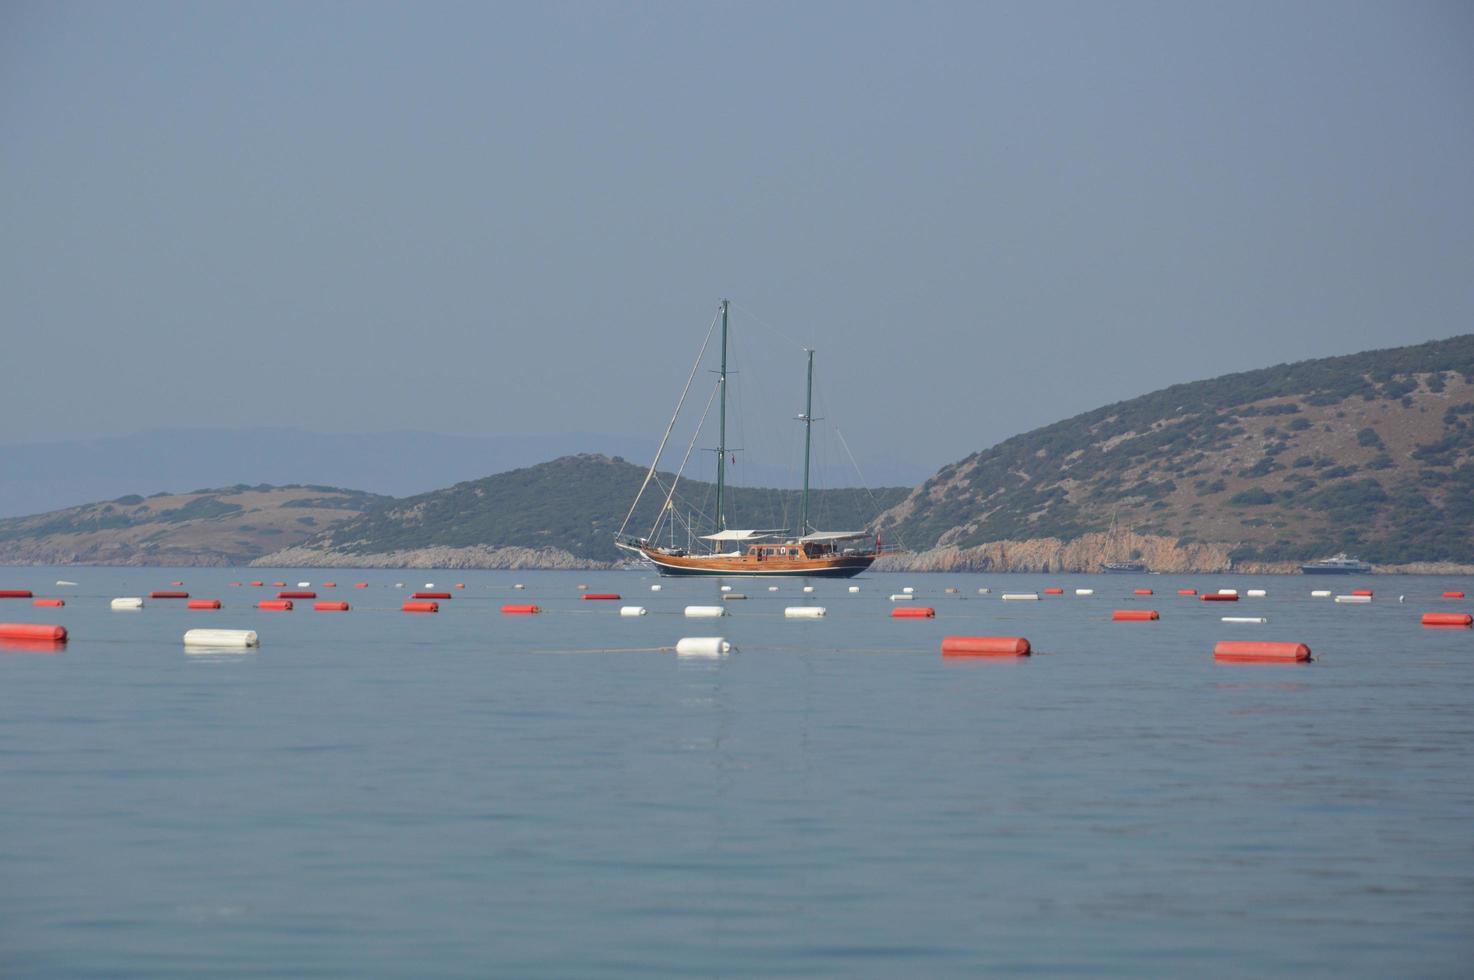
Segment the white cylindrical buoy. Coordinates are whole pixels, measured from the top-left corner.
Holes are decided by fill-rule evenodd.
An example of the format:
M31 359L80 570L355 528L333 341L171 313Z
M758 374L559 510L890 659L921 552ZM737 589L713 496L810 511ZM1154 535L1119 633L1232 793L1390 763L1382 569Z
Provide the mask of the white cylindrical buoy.
M114 610L134 610L143 608L144 604L143 599L138 597L124 597L120 598L115 598L111 600L110 608Z
M696 656L715 657L731 652L734 647L723 637L684 637L679 640L676 646L676 653L681 656Z
M300 582L296 584L298 588L309 588L312 584L309 582Z
M652 584L650 587L650 591L655 592L659 592L663 588L661 584Z
M802 590L805 593L813 593L815 590L813 586L804 586Z
M1334 603L1356 604L1369 603L1373 600L1371 596L1351 595L1337 595L1334 599Z
M647 614L646 608L641 606L622 606L619 614L623 617L634 617L643 616Z
M1245 593L1249 597L1267 597L1267 591L1263 589L1250 589Z
M911 594L915 591L913 587L903 587L902 592L904 593Z
M1269 622L1267 617L1222 617L1221 621L1225 623L1244 623L1261 624Z
M1040 596L1036 593L1004 593L1001 598L1006 601L1025 601L1038 600Z
M729 585L720 585L720 591L724 592L728 592L732 591L732 587Z
M78 584L76 582L64 580L57 580L55 584L58 586L75 586Z
M432 582L428 582L424 584L424 589L434 589L436 585Z
M779 587L775 585L771 585L766 588L770 592L775 592L779 591Z
M983 595L987 595L991 593L990 588L978 588L978 594Z
M796 619L806 619L823 618L826 614L826 607L812 606L798 606L794 607L786 607L784 612L785 618Z
M201 629L188 630L183 637L184 646L220 648L243 648L258 646L258 634L252 630L230 629Z
M1236 589L1228 588L1217 589L1217 594L1222 595L1238 595L1238 591Z
M523 590L526 588L525 584L517 583L512 587L516 590Z
M746 594L731 592L722 594L723 601L729 601L746 600L747 598Z
M712 618L725 616L727 614L725 608L721 606L707 606L691 605L684 608L684 615L688 618Z
M903 601L912 600L916 597L912 594L907 594L904 593L900 594L892 594L889 599L894 602L897 601Z
M1094 590L1089 588L1077 588L1075 591L1075 595L1080 596L1089 596L1094 594Z
M1314 590L1310 593L1312 597L1321 598L1331 597L1332 593L1331 590Z
M860 586L852 585L848 587L848 592L852 593L856 593L860 592Z

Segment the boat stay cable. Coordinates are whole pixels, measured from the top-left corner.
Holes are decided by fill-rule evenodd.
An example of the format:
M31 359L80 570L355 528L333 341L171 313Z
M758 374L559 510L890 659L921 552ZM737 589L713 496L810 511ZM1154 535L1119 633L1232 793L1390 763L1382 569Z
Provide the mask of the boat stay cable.
M677 420L687 394L701 363L703 357L714 331L718 317L714 316L713 320L683 389L675 411L666 429L650 467L616 537L623 535L636 509L641 498L657 469L661 456Z
M695 429L679 468L676 473L668 492L665 500L657 514L655 523L646 539L653 541L665 514L670 509L678 483L694 449L696 442L699 438L713 401L721 387L720 383L714 386L703 411L702 416Z

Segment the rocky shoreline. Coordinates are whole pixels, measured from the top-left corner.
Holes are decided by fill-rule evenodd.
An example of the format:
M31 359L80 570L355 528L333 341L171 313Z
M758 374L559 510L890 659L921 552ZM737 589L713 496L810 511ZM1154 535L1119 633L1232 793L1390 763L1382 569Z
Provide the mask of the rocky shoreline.
M935 573L1048 573L1052 574L1099 573L1104 562L1136 556L1151 572L1165 574L1296 574L1300 562L1230 562L1231 545L1224 543L1180 544L1171 538L1132 534L1115 536L1093 534L1069 541L1053 538L993 542L969 548L944 547L887 555L872 566L878 572ZM250 561L248 567L321 568L539 570L608 570L617 564L581 558L563 549L515 547L436 547L367 554L297 546L276 551ZM50 548L0 555L0 564L19 566L57 565L140 567L223 567L236 564L218 553L148 552L117 548L106 551L95 549L86 554ZM1474 575L1474 564L1424 562L1373 566L1376 574Z
M357 568L470 569L505 570L598 570L614 567L611 563L582 559L562 549L535 549L523 547L493 548L482 546L460 548L440 547L365 554L300 547L287 548L253 560L249 567Z

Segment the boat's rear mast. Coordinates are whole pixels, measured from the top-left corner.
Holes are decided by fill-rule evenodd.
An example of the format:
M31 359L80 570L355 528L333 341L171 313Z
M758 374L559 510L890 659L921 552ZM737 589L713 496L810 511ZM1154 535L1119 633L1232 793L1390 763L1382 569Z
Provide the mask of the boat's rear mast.
M805 412L798 418L805 424L805 449L800 521L797 535L800 539L809 532L808 512L809 508L810 473L812 416L812 390L814 350L805 348L807 355L807 375Z
M721 304L721 335L719 385L719 437L716 449L717 459L716 496L716 532L725 531L724 496L726 451L725 441L727 376L728 327L729 300L722 299Z

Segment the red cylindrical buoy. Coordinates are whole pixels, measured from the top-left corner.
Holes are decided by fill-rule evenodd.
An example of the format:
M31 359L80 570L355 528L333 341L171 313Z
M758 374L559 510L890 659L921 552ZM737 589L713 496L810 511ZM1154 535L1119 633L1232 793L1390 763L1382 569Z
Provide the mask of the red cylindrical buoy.
M350 608L349 603L341 601L319 601L314 604L314 610L324 612L347 612Z
M364 582L358 582L360 583L355 583L354 588L363 589L368 587L368 583Z
M163 591L155 591L150 593L150 598L155 599L189 599L189 593L184 591L173 591L165 590Z
M63 607L65 603L64 599L54 598L41 598L33 600L33 607Z
M229 582L230 587L240 587L242 583L240 582Z
M439 607L437 602L429 601L406 601L402 607L403 611L409 613L438 613Z
M619 594L611 593L584 593L581 597L582 600L601 600L618 601L622 598Z
M452 598L451 593L447 592L414 592L410 598L419 600L430 599L448 599Z
M1147 610L1130 609L1113 611L1112 621L1157 621L1160 617L1157 610Z
M1046 595L1064 595L1064 589L1060 587L1050 587L1044 589L1043 592Z
M256 605L258 609L266 611L292 611L294 607L292 600L278 599L273 600L263 600Z
M276 597L280 599L315 599L318 594L314 591L280 591Z
M187 602L187 609L194 610L217 610L221 609L221 604L220 600L210 599L192 599Z
M321 584L321 587L325 589L330 588L336 588L336 582L325 582Z
M285 587L287 583L283 581L272 582L272 587L279 588Z
M1177 590L1177 594L1180 596L1195 596L1198 594L1196 589L1187 588Z
M250 587L264 587L264 581L257 580L249 582Z
M65 627L56 625L0 623L0 638L18 640L52 641L56 642L65 641L68 635Z
M1468 627L1474 624L1474 615L1466 613L1450 613L1430 612L1423 614L1421 622L1423 626L1445 626Z
M1461 599L1465 598L1465 593L1462 591L1446 591L1442 594L1442 598Z
M1225 661L1246 662L1283 663L1309 661L1312 655L1309 647L1302 643L1251 641L1220 641L1214 646L1214 659Z
M462 590L466 587L464 583L456 583L454 588L458 590Z
M509 604L501 607L501 613L504 615L534 615L541 612L540 607L536 605L516 604Z
M176 587L183 586L185 582L181 581L174 581L169 584Z
M941 648L943 657L1008 657L1029 656L1031 652L1030 642L1024 637L1011 637L951 636L943 638Z
M1349 594L1356 596L1365 596L1370 597L1374 595L1373 590L1367 589L1358 589L1353 591Z
M935 618L935 609L932 607L915 607L897 606L892 609L891 614L891 618Z
M1215 594L1212 593L1199 596L1202 601L1223 601L1236 602L1240 598L1235 594L1228 595L1222 594Z
M1139 588L1134 590L1134 594L1140 596L1150 596L1154 594L1153 590L1149 588Z
M33 598L33 593L29 590L14 590L6 589L0 591L0 598Z

